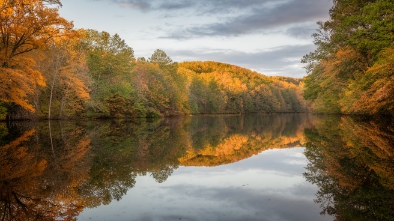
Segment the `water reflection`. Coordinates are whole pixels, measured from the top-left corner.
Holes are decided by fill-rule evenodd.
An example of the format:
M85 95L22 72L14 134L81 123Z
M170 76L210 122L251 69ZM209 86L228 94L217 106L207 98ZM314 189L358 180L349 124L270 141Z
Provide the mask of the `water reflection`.
M231 221L254 220L276 220L280 221L291 220L307 221L326 220L333 220L328 217L320 217L318 205L313 202L317 189L311 184L305 181L302 176L306 162L303 152L304 148L292 148L290 149L273 149L239 162L213 167L186 167L180 166L165 182L160 184L156 182L149 176L137 176L135 187L129 190L120 202L115 201L106 206L101 206L94 209L86 210L80 214L79 220L200 220L208 221L221 220Z
M0 175L0 208L2 220L50 220L55 218L68 220L71 219L80 213L84 207L83 200L76 187L88 179L89 169L88 154L91 148L89 137L76 124L71 128L64 126L63 130L52 131L52 137L49 136L49 129L47 125L41 124L36 127L19 122L15 122L18 124L10 127L1 134L0 161L0 166L1 170ZM3 123L0 127L7 128Z
M145 210L146 214L140 214L139 218L147 220L180 218L183 213L183 221L188 216L190 220L212 220L216 219L231 220L273 220L320 220L333 218L318 216L317 204L309 203L317 190L302 177L307 161L303 154L304 148L286 149L307 145L306 154L309 160L308 171L304 176L310 181L320 187L317 200L325 212L339 216L342 203L350 205L347 201L341 201L343 193L342 186L358 191L360 185L354 181L354 174L361 173L356 177L363 181L363 188L374 190L385 189L380 202L387 204L374 212L392 217L393 176L392 171L393 127L355 121L351 119L312 119L308 116L296 114L273 115L173 118L149 122L142 120L134 122L126 121L97 121L26 122L0 123L0 211L2 220L88 220L92 214L101 214L93 218L100 219L106 215L108 219L115 220L112 213L99 213L116 208L123 209L121 213L134 212L126 219L137 220L135 211L144 211L139 207L154 205L157 212L161 207L162 215L151 210ZM366 204L356 205L364 211L369 209ZM379 186L374 185L374 178L379 178ZM341 168L355 163L355 168ZM360 198L364 193L352 194ZM174 212L164 214L163 209ZM348 162L342 163L344 159L353 159ZM191 212L193 207L202 209ZM85 210L96 207L100 210ZM335 198L325 197L334 194Z
M348 117L326 117L315 120L315 128L306 130L306 149L305 153L309 161L305 178L319 187L316 202L320 204L323 214L335 215L336 220L358 220L362 221L377 220L394 220L394 125L392 119L356 119Z

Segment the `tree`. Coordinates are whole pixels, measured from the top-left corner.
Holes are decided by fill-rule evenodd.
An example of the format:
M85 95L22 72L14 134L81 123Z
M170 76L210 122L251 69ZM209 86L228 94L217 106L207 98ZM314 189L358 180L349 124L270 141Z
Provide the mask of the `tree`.
M85 109L84 104L90 99L90 93L88 71L83 48L80 47L79 35L58 39L51 44L50 45L47 50L42 50L38 53L36 53L37 66L47 80L48 87L41 90L40 99L40 103L36 106L43 106L47 107L47 118L51 119L55 113L59 117L65 117L79 114ZM46 112L41 108L42 113ZM42 59L37 59L38 57L42 57Z
M130 80L130 73L134 64L134 52L132 48L128 46L126 42L117 34L111 35L107 32L100 32L93 30L81 30L82 34L81 45L86 49L86 59L89 70L89 75L93 81L91 89L91 96L92 98L88 104L88 111L101 116L110 116L108 105L105 101L110 98L116 96L120 96L129 99L133 91Z
M0 99L6 102L17 104L30 111L34 111L33 106L28 103L27 97L34 92L34 90L38 85L42 86L46 85L40 72L34 70L35 62L25 54L36 49L45 47L48 42L54 38L62 35L64 31L72 28L72 23L59 16L57 7L48 7L45 3L54 4L60 6L60 2L56 1L52 1L32 0L28 1L18 0L1 1L0 16L0 77L2 84L0 88Z
M48 7L44 4L42 0L33 0L29 1L17 0L6 1L5 2L0 13L1 25L0 58L2 68L13 67L12 60L17 56L31 51L35 49L43 47L50 40L63 33L63 31L72 28L72 24L58 15L58 8ZM50 3L56 1L49 1Z
M85 46L87 50L87 59L91 75L97 80L105 80L114 76L115 75L121 75L128 74L131 68L131 62L134 57L134 52L132 48L128 46L126 42L117 34L111 36L107 31L100 32L93 30L80 31L83 32L83 39Z
M168 65L174 62L172 60L163 50L159 49L156 49L158 50L155 50L151 57L150 56L149 61L154 63L158 63L162 65Z
M178 72L188 78L187 82L189 106L192 113L210 113L214 114L221 113L231 113L272 112L301 112L305 111L303 99L299 96L300 92L300 80L290 78L278 77L268 77L253 71L233 65L208 61L206 62L183 62L179 64Z
M304 57L302 61L307 63L307 70L309 75L305 78L305 87L304 98L312 101L317 112L331 112L374 114L393 114L391 96L386 94L390 94L392 85L384 83L390 79L391 70L387 64L385 69L383 63L389 63L390 57L385 51L390 50L394 37L394 2L390 0L335 0L328 21L318 23L320 27L318 31L314 36L317 49Z
M342 102L346 102L347 100L352 99L351 102L347 102L348 106L343 105L344 111L365 114L381 114L394 115L394 55L394 47L392 46L384 50L380 53L379 60L371 67L367 70L363 76L352 81L345 93L345 95Z

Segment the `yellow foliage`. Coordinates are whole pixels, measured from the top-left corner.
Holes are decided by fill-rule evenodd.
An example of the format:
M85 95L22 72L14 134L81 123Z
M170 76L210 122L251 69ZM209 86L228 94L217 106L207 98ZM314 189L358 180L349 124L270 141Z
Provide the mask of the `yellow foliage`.
M370 113L375 114L386 110L394 116L394 54L394 49L391 48L384 51L383 56L383 61L378 63L369 69L366 74L372 76L370 77L377 80L364 92L360 98L354 105L354 109L366 109Z
M38 48L46 47L49 41L54 38L62 35L64 31L72 28L72 23L58 16L58 9L44 5L42 0L16 0L12 1L1 1L0 16L1 21L0 26L1 30L0 39L0 67L1 75L0 77L2 84L0 88L0 99L4 101L17 104L30 111L34 111L34 107L30 104L27 99L29 95L33 94L37 85L44 86L45 82L41 73L34 69L35 64L33 60L25 56L29 52Z
M271 133L263 134L255 134L253 133L249 136L239 134L235 134L225 138L216 146L207 145L202 149L197 150L191 149L187 150L186 155L178 159L181 165L190 166L213 166L237 162L244 159L260 153L261 152L268 149L273 149L291 146L293 147L296 144L301 144L304 140L302 129L292 136L285 136L273 137Z
M19 105L24 108L30 111L34 111L34 107L29 103L28 98L29 95L33 94L37 86L45 86L45 81L43 77L39 71L34 70L29 67L34 64L34 60L27 58L21 57L17 60L13 60L19 62L14 64L16 65L20 63L19 67L23 67L20 69L4 68L0 67L0 80L3 84L0 84L0 100L7 102L12 102Z

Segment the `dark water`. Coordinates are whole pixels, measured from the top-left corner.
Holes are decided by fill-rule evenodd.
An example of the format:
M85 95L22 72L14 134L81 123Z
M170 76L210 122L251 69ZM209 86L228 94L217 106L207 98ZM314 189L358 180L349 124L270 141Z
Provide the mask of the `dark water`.
M392 119L368 119L334 116L313 116L294 114L272 114L237 116L172 118L153 121L81 121L21 122L0 123L0 220L205 220L258 220L277 221L298 220L302 221L335 220L394 220L394 125Z

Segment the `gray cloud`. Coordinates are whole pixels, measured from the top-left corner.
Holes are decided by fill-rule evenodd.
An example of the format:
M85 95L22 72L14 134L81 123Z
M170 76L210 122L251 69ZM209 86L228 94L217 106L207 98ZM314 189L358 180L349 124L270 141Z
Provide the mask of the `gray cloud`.
M148 2L143 0L111 0L123 7L128 7L137 9L145 11L150 10L152 9L152 5Z
M152 0L148 2L141 0L108 0L121 5L126 6L133 7L137 9L149 10L156 11L164 11L169 10L169 11L189 9L198 12L198 14L212 13L215 12L217 13L228 12L229 9L242 9L260 6L267 3L272 2L279 2L274 0L250 0L246 1L232 0L214 0L216 1L208 0L174 0L170 1L162 0Z
M303 0L291 0L272 6L274 7L259 7L255 8L248 14L244 14L234 18L231 18L224 22L220 22L204 26L196 27L192 29L187 29L187 31L193 35L200 36L234 35L239 35L243 34L254 33L257 31L263 31L267 29L274 29L281 27L313 21L317 21L327 17L328 11L327 11L331 4L329 1Z
M290 28L285 31L285 34L292 36L296 38L305 39L310 39L312 38L312 34L316 32L317 30L317 25L314 23L309 23L302 25L298 25Z
M180 10L190 8L196 5L194 1L192 2L186 0L182 0L180 1L168 1L164 2L159 5L158 9L165 10L171 10L169 11L176 10Z
M247 52L207 48L193 51L187 50L172 50L168 48L163 49L175 60L179 61L192 60L212 60L234 64L254 70L267 75L277 75L297 77L305 77L305 71L300 63L302 56L314 50L311 36L317 29L316 21L328 19L328 12L332 4L332 0L250 0L246 1L232 0L154 0L149 1L141 0L105 0L121 5L149 13L153 16L160 19L157 24L151 24L148 30L158 34L157 38L164 38L175 40L195 39L215 37L220 38L224 37L229 40L235 36L258 35L283 34L294 38L311 40L311 45L292 45L253 52ZM295 44L289 42L283 44Z
M232 0L176 0L172 1L154 0L148 2L143 0L109 0L125 7L129 7L144 11L154 11L164 17L174 17L187 15L201 17L201 22L206 17L215 18L216 22L205 25L198 25L199 19L196 20L197 24L176 30L165 37L178 39L202 36L235 36L253 33L258 33L270 31L281 28L289 29L285 33L297 37L305 37L303 30L311 31L311 23L328 18L328 11L332 4L331 0L287 0L277 1L271 0L250 0L246 1ZM312 33L308 32L308 37Z

